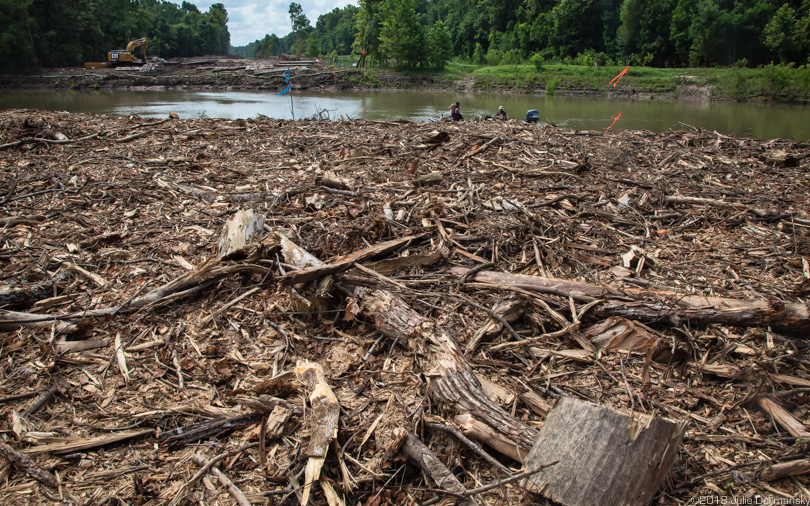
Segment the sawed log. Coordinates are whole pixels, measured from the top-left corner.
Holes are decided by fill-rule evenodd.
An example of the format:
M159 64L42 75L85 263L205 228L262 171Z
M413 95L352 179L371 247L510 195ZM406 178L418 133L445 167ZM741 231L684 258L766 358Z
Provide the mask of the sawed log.
M797 302L789 303L768 299L753 299L745 300L684 294L662 291L622 288L612 290L608 287L544 277L511 274L491 271L482 271L470 276L469 281L475 281L574 298L580 301L605 300L591 308L590 313L601 318L616 316L647 322L666 322L677 323L682 321L700 325L716 323L745 327L771 327L775 330L796 335L806 335L810 330L810 311L805 303ZM455 266L449 271L460 278L470 269ZM631 301L615 299L618 295L636 299Z
M373 290L364 295L361 311L374 319L377 330L386 335L394 337L413 351L422 362L421 367L428 379L428 392L435 402L454 406L462 412L467 412L478 421L487 425L491 430L492 440L481 441L500 452L505 446L516 449L512 458L526 456L537 434L536 429L527 426L493 402L485 393L456 341L435 322L419 314L401 299L386 291Z
M640 413L625 414L571 397L562 397L549 412L526 461L526 467L530 469L555 460L560 461L526 480L526 487L556 502L569 506L587 506L597 504L645 505L649 504L672 463L688 423Z

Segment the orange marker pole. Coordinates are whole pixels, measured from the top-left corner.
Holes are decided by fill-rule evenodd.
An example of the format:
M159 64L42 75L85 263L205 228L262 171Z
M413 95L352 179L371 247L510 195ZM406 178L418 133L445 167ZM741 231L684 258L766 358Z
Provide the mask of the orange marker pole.
M608 83L613 85L614 89L618 83L619 80L625 75L626 75L629 69L629 66L628 66Z
M617 121L621 116L622 113L620 112L616 117L609 127L603 128L606 130L610 129Z

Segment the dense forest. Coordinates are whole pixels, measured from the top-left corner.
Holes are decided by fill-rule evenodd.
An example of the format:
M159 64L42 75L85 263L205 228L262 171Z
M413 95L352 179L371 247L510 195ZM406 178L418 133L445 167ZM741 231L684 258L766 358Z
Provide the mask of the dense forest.
M213 4L206 13L202 13L196 6L185 1L180 5L163 0L0 0L0 70L16 70L41 66L48 67L81 65L85 61L105 61L109 50L125 48L128 41L146 36L148 40L148 54L166 57L212 54L227 54L230 44L230 35L227 28L228 14L222 3Z
M751 67L771 63L807 65L810 54L810 0L429 0L358 0L358 4L335 9L318 17L313 27L299 3L289 4L290 32L282 38L273 33L242 47L231 47L226 6L217 2L205 14L188 1L178 5L165 0L0 0L0 71L42 66L68 66L105 58L108 50L123 48L130 39L149 37L149 54L165 57L234 53L249 57L268 57L283 53L332 56L354 54L362 63L410 68L439 68L452 59L478 64L504 64L558 62L591 65L622 64L672 67L730 65Z
M394 62L409 67L436 67L448 59L456 58L478 64L511 64L530 60L571 62L589 65L608 63L672 67L727 65L754 66L771 63L806 65L810 54L810 0L566 0L359 0L359 5L336 9L319 17L314 27L293 21L295 4L291 4L292 32L283 38L272 35L231 51L247 56L263 57L281 52L316 54L347 54L350 48L359 56L365 48L368 61L380 63Z

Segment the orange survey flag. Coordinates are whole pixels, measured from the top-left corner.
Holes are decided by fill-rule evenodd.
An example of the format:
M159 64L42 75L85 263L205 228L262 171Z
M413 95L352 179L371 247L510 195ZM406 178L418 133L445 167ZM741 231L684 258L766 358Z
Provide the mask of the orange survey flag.
M622 113L620 112L616 117L609 127L603 128L606 129L606 130L611 128L621 116Z
M609 84L613 84L614 89L616 85L621 78L626 75L629 69L628 65L625 69L610 81Z

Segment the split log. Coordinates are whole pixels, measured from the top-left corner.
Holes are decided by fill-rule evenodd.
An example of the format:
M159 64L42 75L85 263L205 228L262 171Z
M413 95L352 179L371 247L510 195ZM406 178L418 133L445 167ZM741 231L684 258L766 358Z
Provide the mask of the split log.
M554 501L570 506L601 504L648 505L672 463L688 423L642 414L627 415L570 397L562 397L550 412L526 461L526 468L533 468L553 460L559 460L556 466L552 466L527 480L526 487Z
M810 442L810 432L804 426L801 421L797 420L794 416L774 400L766 396L757 396L756 401L757 405L777 423L787 430L796 439L798 443L805 443Z
M226 222L218 243L218 259L228 259L245 255L245 249L250 243L259 241L262 237L264 233L264 225L265 221L263 216L257 214L252 210L240 210Z
M480 282L569 297L582 301L604 300L593 307L589 313L599 317L621 316L650 323L666 321L677 324L683 321L702 325L716 323L747 327L771 327L776 330L796 335L806 335L810 330L810 310L806 304L800 302L786 303L774 300L758 299L742 300L738 299L681 294L672 292L623 288L612 290L608 287L544 277L511 274L491 271L480 271L470 278ZM463 276L469 269L454 266L449 271L459 277ZM615 300L619 295L637 299L633 301Z
M521 449L516 453L512 453L513 458L519 454L526 455L533 444L537 431L523 423L494 403L484 392L481 384L473 372L456 341L435 322L419 314L399 298L384 290L373 290L364 296L362 311L374 319L377 330L400 341L413 351L422 362L421 367L428 379L428 391L435 402L454 406L459 410L469 412L471 416L488 427L498 440L508 442L509 447ZM491 438L482 441L500 452L504 445L492 446Z
M311 392L309 398L311 409L308 413L308 422L310 429L310 440L305 452L308 457L305 473L305 483L301 501L302 506L307 506L312 484L320 480L320 475L330 443L337 437L337 425L340 412L340 405L335 395L326 380L322 367L316 363L305 361L296 367L296 375L300 381L306 385Z

